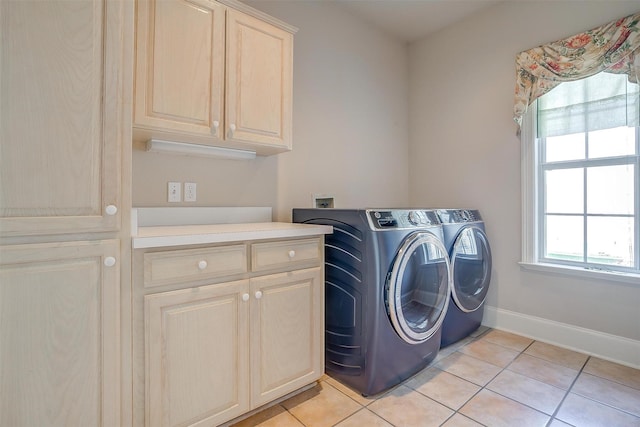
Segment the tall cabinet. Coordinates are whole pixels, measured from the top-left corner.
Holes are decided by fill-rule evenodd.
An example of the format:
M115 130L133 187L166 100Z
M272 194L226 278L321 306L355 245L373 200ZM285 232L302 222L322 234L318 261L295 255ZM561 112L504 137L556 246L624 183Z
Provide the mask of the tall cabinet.
M55 425L123 425L128 409L125 367L129 362L122 355L126 345L126 313L130 271L128 243L130 200L131 76L133 25L133 3L128 1L96 0L75 1L55 0L46 1L0 1L0 379L0 425L14 426Z

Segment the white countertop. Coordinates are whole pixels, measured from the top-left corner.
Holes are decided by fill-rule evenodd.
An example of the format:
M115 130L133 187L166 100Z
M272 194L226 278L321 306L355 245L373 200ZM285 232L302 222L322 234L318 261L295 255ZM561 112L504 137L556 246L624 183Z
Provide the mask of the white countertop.
M331 234L334 229L330 226L293 223L271 222L272 211L270 207L161 207L157 208L133 208L132 213L132 245L133 249L216 243L222 243L269 239L291 238Z
M289 223L269 222L261 223L219 224L204 225L162 226L137 227L137 236L132 237L132 244L134 249L159 247L232 242L254 240L312 236L332 233L332 226Z

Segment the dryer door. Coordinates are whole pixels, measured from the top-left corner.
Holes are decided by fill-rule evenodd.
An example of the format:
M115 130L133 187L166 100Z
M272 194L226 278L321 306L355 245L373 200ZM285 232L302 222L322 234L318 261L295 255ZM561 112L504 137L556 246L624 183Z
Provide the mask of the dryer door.
M437 331L443 320L448 304L451 285L451 274L449 258L447 252L440 239L430 232L417 232L406 238L397 253L387 280L385 297L389 316L394 327L399 336L405 341L412 344L418 344L425 341Z
M464 312L471 312L476 310L482 305L488 292L491 275L492 261L490 248L487 237L483 230L475 226L464 227L458 235L454 244L451 256L451 261L453 273L453 280L452 297L459 308Z

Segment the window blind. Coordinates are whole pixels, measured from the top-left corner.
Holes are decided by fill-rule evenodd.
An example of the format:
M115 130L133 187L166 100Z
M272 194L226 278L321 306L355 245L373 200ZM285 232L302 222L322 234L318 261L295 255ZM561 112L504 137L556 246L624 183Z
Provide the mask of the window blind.
M638 84L630 82L627 75L607 72L601 72L590 78L561 83L544 96L538 99L538 137L548 137L606 129L624 126L640 126L640 90Z

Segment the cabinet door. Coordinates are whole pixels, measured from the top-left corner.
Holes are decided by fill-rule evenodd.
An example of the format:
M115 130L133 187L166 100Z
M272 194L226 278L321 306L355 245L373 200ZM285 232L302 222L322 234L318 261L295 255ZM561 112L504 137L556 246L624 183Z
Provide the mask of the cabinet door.
M252 408L259 406L313 382L322 375L324 364L324 295L321 268L312 268L285 273L277 274L251 279L252 304L251 319L251 336Z
M248 311L249 307L248 280L239 281L148 295L144 299L145 309L146 411L146 426L172 426L192 424L217 425L249 410L248 375Z
M134 124L136 134L141 129L152 129L163 131L195 134L209 138L212 142L217 138L223 138L217 126L222 125L224 70L224 41L225 7L212 1L200 0L139 0L138 4L136 35L137 58L136 62ZM150 136L155 134L150 130Z
M118 241L106 241L21 245L0 247L0 379L0 426L112 426L120 424L120 387L119 284Z
M234 10L229 10L227 18L227 50L226 135L228 139L246 142L252 142L263 146L263 151L277 152L291 150L292 116L292 69L293 35L268 23Z
M0 236L15 236L106 231L117 230L120 224L121 142L123 135L123 76L127 69L123 64L125 14L130 12L125 3L96 0L86 1L51 0L47 1L0 1L0 142Z

